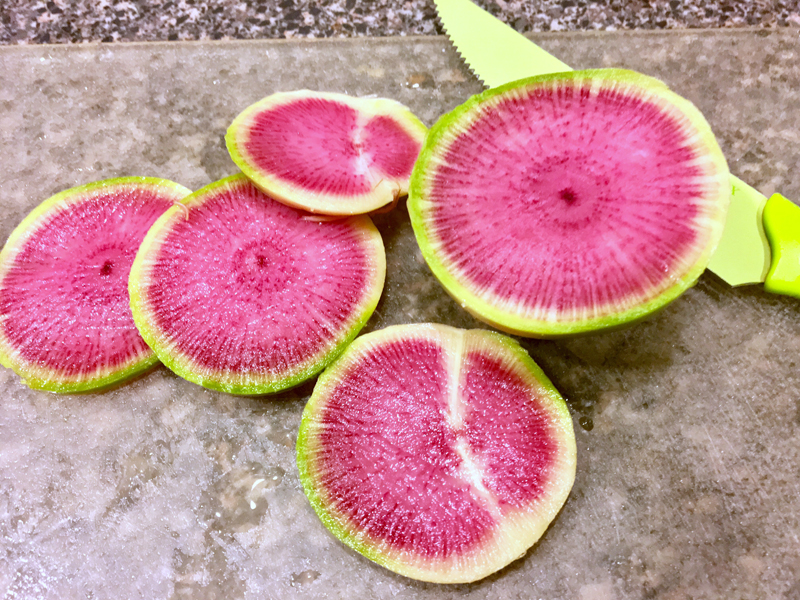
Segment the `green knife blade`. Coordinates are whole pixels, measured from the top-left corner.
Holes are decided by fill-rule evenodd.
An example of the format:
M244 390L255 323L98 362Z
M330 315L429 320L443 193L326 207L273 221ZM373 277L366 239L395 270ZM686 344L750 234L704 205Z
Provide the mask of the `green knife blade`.
M531 42L530 40L468 0L434 0L442 24L456 47L466 62L477 76L490 87L496 87L505 83L531 76L573 70L569 66Z
M732 175L732 194L723 235L708 267L712 271L729 284L734 286L764 282L770 268L771 252L763 225L763 211L768 199L764 195Z
M768 291L800 297L800 208L776 193L769 199L732 174L731 179L732 188L731 203L722 238L708 268L731 286L764 282ZM459 53L478 78L491 88L526 77L571 70L571 68L512 28L468 0L434 0L443 27Z

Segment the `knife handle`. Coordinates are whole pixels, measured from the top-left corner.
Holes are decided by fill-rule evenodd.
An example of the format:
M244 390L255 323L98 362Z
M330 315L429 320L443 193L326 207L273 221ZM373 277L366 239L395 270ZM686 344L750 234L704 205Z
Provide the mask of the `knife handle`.
M778 294L782 294L800 298L800 207L791 202L781 195L776 193L769 198L763 210L763 226L772 251L771 265L763 286L767 291Z

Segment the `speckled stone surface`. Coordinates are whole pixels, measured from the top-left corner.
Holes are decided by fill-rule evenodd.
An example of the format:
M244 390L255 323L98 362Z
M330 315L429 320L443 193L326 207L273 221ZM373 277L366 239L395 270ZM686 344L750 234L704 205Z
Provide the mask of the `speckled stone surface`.
M241 398L204 390L159 368L131 384L104 394L62 397L27 390L14 373L0 368L0 598L122 598L171 599L249 598L552 599L798 599L800 587L800 302L751 288L732 290L707 273L693 289L653 318L625 330L562 341L523 341L526 347L568 399L579 445L577 481L567 504L540 542L520 560L480 583L452 586L425 584L394 575L345 548L325 530L302 495L292 448L309 384L274 398ZM101 178L135 174L165 177L195 188L235 171L221 138L239 110L270 92L304 87L392 97L410 106L427 124L480 89L442 37L397 39L6 47L0 53L0 240L40 201L62 189ZM772 31L580 33L539 36L535 39L575 67L624 65L662 78L705 111L736 174L765 191L800 199L800 41L795 30ZM466 327L480 327L446 296L422 262L403 205L376 220L386 243L388 269L385 293L367 331L395 323L431 321Z
M311 37L388 36L442 33L436 19L432 0L259 0L247 2L235 0L5 0L0 5L0 43L48 43L220 39L249 39ZM611 0L476 0L478 4L522 32L532 31L704 28L757 26L762 27L800 27L800 7L797 0Z

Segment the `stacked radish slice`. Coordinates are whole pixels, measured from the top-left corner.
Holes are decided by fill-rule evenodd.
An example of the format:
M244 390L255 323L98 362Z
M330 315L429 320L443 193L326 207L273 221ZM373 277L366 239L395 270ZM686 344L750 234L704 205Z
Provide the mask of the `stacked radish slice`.
M245 173L210 184L184 200L181 205L163 216L148 233L131 272L130 291L134 318L145 340L168 367L187 379L210 388L238 394L265 394L291 387L318 373L353 339L374 312L385 280L385 257L381 236L365 212L381 207L405 192L427 128L403 106L390 100L357 99L342 95L303 91L273 95L247 108L230 126L226 139L232 157ZM312 212L347 218L321 219L308 214Z
M130 295L134 318L145 340L168 367L181 376L209 388L239 394L261 394L279 391L310 378L332 360L365 324L377 305L385 279L385 258L381 235L365 214L325 223L307 219L307 213L274 201L241 174L204 187L162 217L147 234L131 271Z
M226 136L227 147L234 162L257 186L281 202L312 212L328 215L348 215L368 213L389 204L407 192L412 169L427 131L426 127L403 105L388 99L355 98L340 94L298 91L274 94L250 106L234 120Z
M0 362L16 371L29 386L57 392L80 392L100 389L121 382L161 360L177 374L210 388L240 394L265 394L293 386L318 373L354 338L375 309L385 279L385 255L380 235L365 212L389 204L407 190L410 174L427 129L405 107L391 100L351 98L340 94L296 92L271 96L247 109L232 125L227 138L232 156L252 179L240 174L209 185L193 194L173 182L146 178L108 180L68 190L45 201L16 229L0 255ZM337 216L330 223L305 211Z
M0 253L0 362L18 373L30 387L57 392L81 392L104 388L121 382L145 370L157 362L155 354L144 342L135 327L128 301L128 275L141 241L158 217L191 192L187 189L168 180L132 177L102 181L64 191L43 202L14 230Z

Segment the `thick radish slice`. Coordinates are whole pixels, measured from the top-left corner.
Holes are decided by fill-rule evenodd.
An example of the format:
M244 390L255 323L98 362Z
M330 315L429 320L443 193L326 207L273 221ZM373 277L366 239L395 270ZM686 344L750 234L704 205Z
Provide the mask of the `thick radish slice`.
M309 501L327 528L341 541L377 563L408 577L442 583L470 582L485 577L520 557L537 541L562 507L575 480L576 448L571 416L561 396L517 342L503 335L481 330L466 331L440 325L417 324L390 327L357 338L342 356L321 375L303 414L297 445L299 475Z
M476 317L504 331L530 336L557 336L619 326L642 317L666 305L690 287L705 269L722 233L731 190L727 165L711 130L699 111L689 102L670 91L662 82L630 71L612 69L555 74L518 81L480 94L440 119L432 129L413 174L408 205L414 231L426 261L445 289Z
M131 315L128 294L128 275L137 250L147 231L159 216L191 192L174 182L155 178L127 177L91 183L64 191L46 200L27 216L12 233L0 254L0 363L16 371L30 387L64 393L97 390L119 383L145 370L157 362L157 358L138 333Z
M379 300L385 276L385 257L381 236L368 217L358 216L326 222L310 219L308 214L273 200L240 174L203 187L157 221L144 240L131 271L130 292L134 319L143 336L164 364L180 376L206 387L236 394L267 394L291 387L314 375L333 359L366 323Z
M409 179L427 129L404 105L390 99L356 98L342 94L304 91L272 94L246 109L232 122L226 135L227 147L234 162L260 188L283 203L320 214L347 215L367 213L389 204L407 192Z

